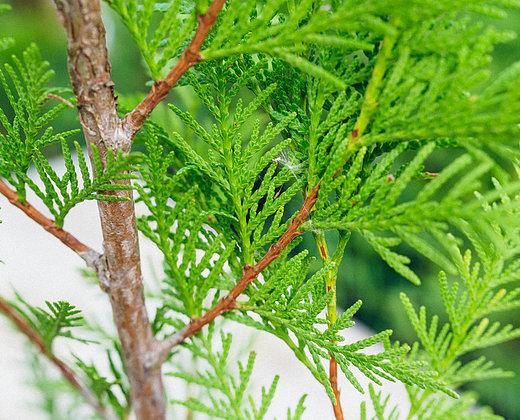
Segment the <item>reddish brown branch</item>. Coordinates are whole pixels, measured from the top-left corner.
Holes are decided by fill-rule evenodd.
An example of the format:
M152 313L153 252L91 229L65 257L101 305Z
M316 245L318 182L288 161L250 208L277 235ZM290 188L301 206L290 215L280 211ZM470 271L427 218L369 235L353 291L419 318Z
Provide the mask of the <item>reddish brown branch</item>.
M320 183L309 192L301 208L284 233L277 242L272 245L262 259L257 262L254 266L244 266L242 277L229 293L221 299L214 307L198 318L192 319L184 329L158 344L155 361L159 365L166 360L172 348L180 344L188 338L199 332L203 327L211 322L219 316L234 309L236 304L237 299L265 268L269 266L272 262L280 256L282 252L294 239L300 235L299 229L303 223L307 220L317 200L320 186Z
M19 331L23 333L53 365L59 370L66 381L81 394L89 405L104 419L110 419L114 417L108 413L106 409L100 405L95 397L86 386L82 384L74 371L64 362L53 354L47 347L41 337L27 322L18 312L15 308L10 305L4 298L0 296L0 312L2 313L15 324Z
M0 179L0 193L13 205L25 213L30 218L41 226L45 230L54 236L69 248L78 254L86 262L88 266L98 271L101 259L101 255L83 243L70 233L59 227L50 219L43 214L29 203L27 202L22 203L19 198L16 192L9 187L4 181Z
M163 99L167 96L170 91L185 73L194 65L201 61L200 51L205 40L209 32L215 23L218 15L225 4L226 0L213 0L205 13L198 16L198 26L195 34L186 50L183 52L175 66L166 77L165 79L155 82L150 92L135 109L126 115L123 121L123 127L130 137L133 137L142 127L146 119Z
M333 409L336 420L344 420L343 412L340 400L340 395L338 383L338 368L336 359L332 355L329 364L329 376L331 384L332 389L334 393L336 401L333 405Z

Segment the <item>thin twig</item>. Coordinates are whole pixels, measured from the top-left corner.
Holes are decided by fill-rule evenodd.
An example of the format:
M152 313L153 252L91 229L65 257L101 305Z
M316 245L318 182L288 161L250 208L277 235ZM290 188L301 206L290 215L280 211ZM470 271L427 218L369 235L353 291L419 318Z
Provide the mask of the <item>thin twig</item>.
M27 322L10 303L0 296L0 312L12 321L16 326L38 349L61 373L65 380L82 395L88 404L104 419L111 419L116 418L103 407L99 404L96 398L91 392L79 379L74 371L67 364L52 353L45 344L41 337Z
M155 362L158 366L167 360L170 350L180 344L185 340L200 331L203 327L211 322L219 316L234 309L236 304L237 299L245 290L270 263L280 256L283 250L297 237L303 233L298 230L303 223L307 220L317 200L320 187L318 183L306 197L302 206L283 235L279 239L276 243L272 245L262 259L252 266L248 265L244 267L242 277L229 293L221 299L215 306L200 317L192 319L184 329L161 342L157 344L155 358Z
M194 65L202 60L200 53L203 44L209 32L215 23L218 15L225 4L226 0L213 0L205 13L198 16L198 24L196 32L189 45L182 54L174 67L166 77L165 79L155 82L151 90L148 94L136 108L125 116L123 122L123 128L131 138L141 129L146 119L163 99L167 96L170 91L185 73Z
M47 96L48 99L54 100L60 102L64 104L68 107L74 109L75 107L70 101L60 96L55 94L49 93Z
M12 190L4 181L0 179L0 193L13 205L24 212L30 218L41 226L45 230L54 236L84 260L88 266L99 272L102 261L102 257L99 253L83 243L70 233L58 226L51 220L29 203L20 201L16 191Z
M326 291L332 294L331 298L327 306L327 323L329 328L333 326L337 319L337 298L336 293L337 275L338 263L334 268L328 271L325 281ZM338 382L338 367L337 362L333 355L329 353L329 378L331 387L335 397L335 401L333 404L333 410L336 420L343 420L344 416L340 398L340 392ZM321 259L326 263L330 263L331 259L325 237L322 232L318 232L315 238ZM336 260L338 252L342 256L346 244L345 240L340 238L335 254Z

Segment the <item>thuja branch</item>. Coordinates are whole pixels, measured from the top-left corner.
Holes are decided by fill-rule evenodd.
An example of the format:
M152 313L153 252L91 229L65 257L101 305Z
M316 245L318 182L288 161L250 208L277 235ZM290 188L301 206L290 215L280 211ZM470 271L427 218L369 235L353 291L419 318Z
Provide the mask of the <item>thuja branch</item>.
M146 119L156 107L167 95L185 73L194 65L202 60L200 53L203 44L209 32L215 23L218 15L225 4L226 0L213 0L205 13L198 16L198 24L196 32L189 45L181 55L178 61L172 70L168 74L165 79L155 82L151 90L148 94L135 109L126 115L123 121L123 126L126 132L132 137L141 129Z
M325 280L326 291L331 294L331 298L327 306L327 324L329 328L335 324L337 319L337 299L336 292L337 274L339 265L350 235L344 234L341 235L336 249L331 259L325 237L322 232L318 232L315 238L319 253L322 260L326 263L333 262L335 267L328 271ZM334 415L337 420L343 420L344 416L340 398L340 392L338 384L338 367L336 359L330 354L329 367L329 379L336 400L333 404Z
M0 296L0 312L14 323L17 328L21 332L37 347L41 354L45 356L61 373L64 379L84 397L85 401L105 420L116 418L99 404L96 398L91 392L80 380L72 369L63 361L53 354L45 344L41 337L27 322L10 303Z
M0 179L0 193L13 205L25 213L30 218L41 226L45 230L54 236L84 260L88 266L92 268L99 274L102 272L102 257L99 253L83 243L70 233L55 224L55 222L44 215L27 201L21 202L16 192L9 187L4 181Z
M392 53L396 40L395 35L391 34L385 36L381 44L380 50L377 56L374 68L364 96L364 101L362 105L361 110L353 129L349 135L348 140L348 151L352 151L358 143L370 123L371 118L377 107L378 102L378 98L383 80L388 66L388 61Z
M155 359L155 363L159 365L166 361L171 350L188 338L196 334L206 325L210 323L216 318L221 315L236 308L236 300L257 277L260 273L279 257L284 249L297 237L303 233L298 230L301 226L308 218L315 204L319 194L320 184L317 184L307 195L301 208L291 222L284 234L280 237L278 241L272 245L264 256L257 263L252 266L246 265L241 278L227 295L220 299L216 305L199 318L192 319L185 328L172 336L157 344Z

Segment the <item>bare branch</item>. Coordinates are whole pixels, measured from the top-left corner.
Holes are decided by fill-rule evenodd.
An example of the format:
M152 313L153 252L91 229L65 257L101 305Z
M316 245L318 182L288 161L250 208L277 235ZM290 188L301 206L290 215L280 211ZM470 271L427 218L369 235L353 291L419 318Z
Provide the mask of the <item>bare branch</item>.
M47 347L41 337L27 322L10 303L0 296L0 311L15 324L19 331L23 333L53 365L59 370L66 381L81 394L89 405L104 419L115 419L115 417L99 404L96 398L85 385L81 383L75 372L64 362L53 354Z
M123 127L130 137L134 137L137 132L141 129L145 121L159 103L167 96L170 91L185 73L194 65L201 61L200 50L208 34L215 22L226 1L227 0L213 0L205 13L198 16L198 24L196 32L189 45L181 55L178 62L166 77L165 79L155 82L150 92L135 109L126 115L123 121Z
M203 327L211 322L219 316L234 309L236 304L236 300L257 277L261 272L280 256L282 252L294 239L300 235L299 229L303 223L307 220L317 200L320 187L318 183L306 197L302 206L284 233L277 242L272 245L262 259L257 262L254 266L244 266L242 277L229 293L221 299L214 307L198 318L192 319L184 329L175 334L163 341L157 344L155 358L154 356L155 364L159 365L166 361L171 350L188 338L199 332Z
M16 192L10 188L4 181L0 179L0 193L13 205L23 211L26 215L37 223L45 230L54 236L69 248L79 255L86 263L89 267L94 269L99 274L103 272L102 267L102 256L96 251L83 243L70 233L59 227L50 219L43 214L29 203L27 202L22 203L19 198ZM100 281L104 280L100 277Z

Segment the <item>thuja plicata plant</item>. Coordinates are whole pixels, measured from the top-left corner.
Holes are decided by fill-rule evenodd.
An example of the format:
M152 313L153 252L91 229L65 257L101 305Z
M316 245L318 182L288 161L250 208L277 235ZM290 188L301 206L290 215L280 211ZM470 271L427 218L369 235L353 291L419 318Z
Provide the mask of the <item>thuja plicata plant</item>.
M22 295L0 299L0 310L35 347L35 383L45 390L45 409L51 418L166 419L174 406L183 406L191 418L268 419L271 400L285 397L275 378L256 395L248 388L254 369L255 352L236 364L230 360L233 335L224 331L222 319L271 334L286 345L288 358L295 357L313 376L331 401L327 418L348 419L353 402L361 400L361 418L394 419L500 418L463 389L470 382L511 375L473 352L520 337L520 329L492 320L497 313L520 307L520 289L513 286L520 277L520 184L516 165L520 154L520 64L514 64L498 75L489 71L493 47L515 36L493 25L512 8L520 6L519 0L107 0L105 12L115 13L142 54L143 69L127 69L129 74L145 73L151 83L144 84L142 97L121 93L113 82L99 0L53 0L66 34L70 87L52 87L52 71L34 44L1 65L0 82L7 109L0 110L0 192L9 202L83 259L89 272L109 298L116 335L84 319L79 308L58 299L41 307L32 306ZM421 281L409 257L420 255L438 273L436 290L444 306L438 315L401 293L402 308L418 338L412 345L392 341L390 329L353 343L343 337L362 305L362 293L352 297L352 306L340 310L335 302L339 264L349 257L349 239L358 235L394 271L420 288ZM66 229L68 211L86 200L97 200L104 249L95 251ZM150 280L142 278L138 231L163 255L160 291L154 291ZM54 353L56 339L81 341L106 355L103 369L78 352L65 361ZM386 380L404 383L410 403L399 407L379 387ZM78 114L78 126L65 132L53 128L63 113ZM191 392L165 388L163 374L185 381ZM305 418L305 395L296 406L288 407L287 419ZM340 392L337 377L344 376L364 397ZM56 170L47 150L57 145L65 170ZM194 369L184 369L178 358L190 354ZM4 34L0 46L8 50L14 41ZM133 205L140 202L146 210L137 217ZM367 390L360 384L362 375L371 383ZM29 189L39 202L28 201Z

